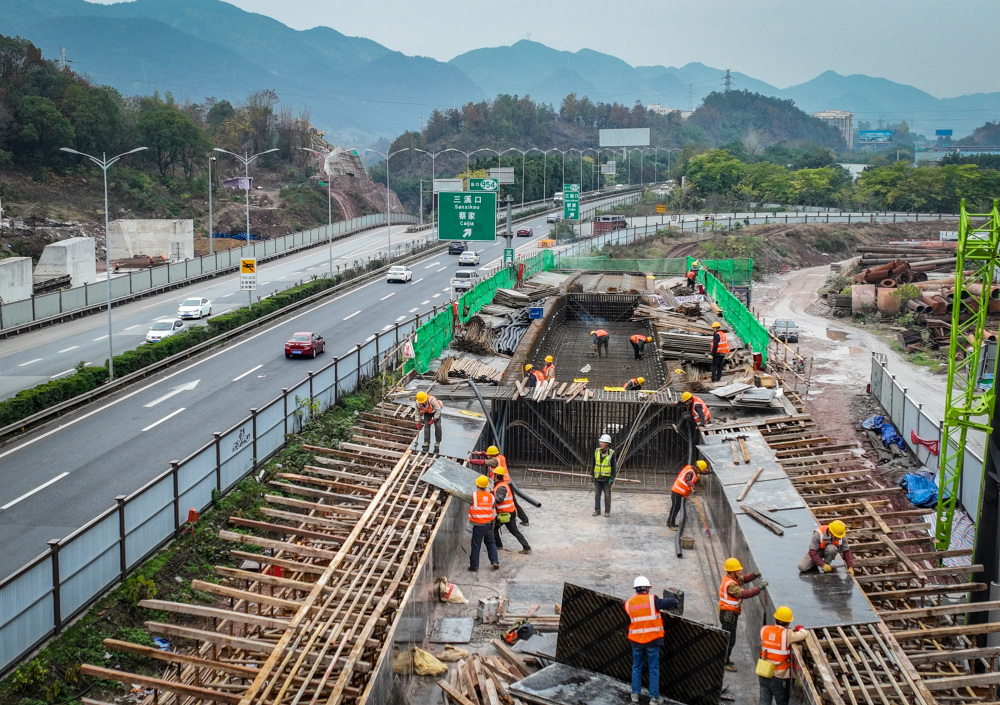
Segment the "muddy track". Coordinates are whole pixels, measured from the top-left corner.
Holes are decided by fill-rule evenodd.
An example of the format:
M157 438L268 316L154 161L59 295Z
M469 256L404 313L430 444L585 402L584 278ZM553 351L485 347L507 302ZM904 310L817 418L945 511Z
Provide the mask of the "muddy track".
M343 193L332 191L331 194L332 199L337 203L342 215L342 220L348 220L357 217L361 215L350 197Z

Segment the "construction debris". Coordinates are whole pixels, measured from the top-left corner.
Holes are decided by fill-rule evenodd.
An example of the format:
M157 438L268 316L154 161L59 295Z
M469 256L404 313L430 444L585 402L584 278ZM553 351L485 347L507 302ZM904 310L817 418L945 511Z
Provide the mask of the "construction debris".
M530 306L532 302L532 298L525 293L511 289L505 289L501 288L496 290L493 300L494 304L516 308L524 308Z
M458 358L452 358L453 362L448 371L448 376L461 379L471 379L477 383L492 384L498 384L504 372L488 364L480 362L470 357L464 357Z

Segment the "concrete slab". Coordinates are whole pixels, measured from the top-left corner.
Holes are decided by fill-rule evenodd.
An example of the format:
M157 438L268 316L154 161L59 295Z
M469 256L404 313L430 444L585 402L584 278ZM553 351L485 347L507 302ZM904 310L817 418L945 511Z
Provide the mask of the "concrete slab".
M0 260L0 301L9 302L23 300L31 298L33 290L32 267L32 259L25 257L8 257Z
M421 476L420 481L425 482L439 488L450 492L467 504L471 503L472 492L475 488L475 481L482 473L477 469L469 468L449 459L439 457L434 462Z
M746 486L746 482L742 482L725 486L724 490L734 509L740 514L746 513L739 509L740 504L764 504L779 510L801 508L807 507L804 502L788 478L783 478L764 480L759 479L751 486L744 499L738 501L737 497L741 494ZM811 529L815 526L815 522L810 519L809 525Z
M449 617L436 620L428 640L432 643L470 643L475 622L474 618Z
M619 705L630 702L630 686L607 676L557 663L555 663L511 685L510 691L521 699L541 705ZM659 701L665 705L680 705L678 701L663 698ZM640 702L645 703L649 701L644 696Z
M76 237L47 245L43 251L33 274L35 280L42 281L70 274L72 287L77 287L96 281L96 254L95 239L90 237Z

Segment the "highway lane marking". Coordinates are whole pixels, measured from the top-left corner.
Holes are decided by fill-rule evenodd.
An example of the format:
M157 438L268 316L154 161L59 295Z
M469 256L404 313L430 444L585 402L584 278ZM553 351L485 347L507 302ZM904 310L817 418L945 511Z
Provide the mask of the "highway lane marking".
M386 331L390 330L394 327L392 324L388 324L382 328L382 331Z
M58 351L58 353L65 353L79 348L81 346L77 345L76 345L69 347L62 350Z
M108 338L108 335L102 335L102 336L92 339L92 342L97 342Z
M436 270L438 273L447 269L448 267L446 266L444 267L439 268L441 269Z
M408 312L410 313L415 313L419 311L419 307L415 307Z
M235 382L249 375L262 367L263 367L263 363L252 368L246 372L234 378L232 381Z
M30 360L26 362L18 364L17 366L20 367L24 367L40 361L43 359L41 358L35 358L37 359Z
M380 300L383 301L395 295L396 292L392 292L387 295L381 298Z
M361 313L361 309L349 315L343 319L345 321Z
M366 343L371 341L374 340L375 336L376 335L372 335L368 337L363 341Z
M184 411L186 408L182 407L141 430L141 432L145 432L168 420Z
M396 318L396 322L400 322L404 320L404 319L408 317L404 314Z
M425 305L430 303L430 299L429 299L422 302L421 301L421 305Z
M305 271L311 271L318 268L319 267L316 266L307 268L306 269Z
M436 266L440 264L440 261L436 261L424 267L426 269Z
M423 276L422 278L416 280L412 283L414 284L418 283L424 280Z
M226 298L234 295L234 293L229 293L221 296L218 298Z
M148 305L141 308L140 310L144 310L152 307L164 305L165 303L169 303L169 301L167 302L159 302Z
M56 374L49 377L49 379L55 379L64 375L71 373L75 371L75 368L72 368Z
M0 511L5 510L51 485L68 475L70 472L64 472L59 475L4 505L0 507Z
M441 293L436 293L438 294L434 294L432 298L437 298L441 296Z
M151 408L168 399L176 395L185 391L191 391L195 389L200 382L200 378L186 384L175 387L166 394L144 405L145 408Z
M123 331L126 331L141 327L141 324L137 324L123 329Z

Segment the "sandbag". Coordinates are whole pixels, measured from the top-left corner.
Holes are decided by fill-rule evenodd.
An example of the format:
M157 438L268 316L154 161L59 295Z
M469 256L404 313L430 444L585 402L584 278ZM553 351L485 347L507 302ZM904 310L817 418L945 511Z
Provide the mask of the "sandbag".
M455 585L449 582L446 576L442 576L435 581L435 585L437 592L439 601L452 604L469 604L469 602L464 596L461 590Z
M425 676L440 676L446 674L448 670L448 666L430 653L417 647L413 647L413 662L415 671L418 675Z
M469 656L469 652L463 649L450 645L446 645L441 653L436 656L441 662L457 662Z

